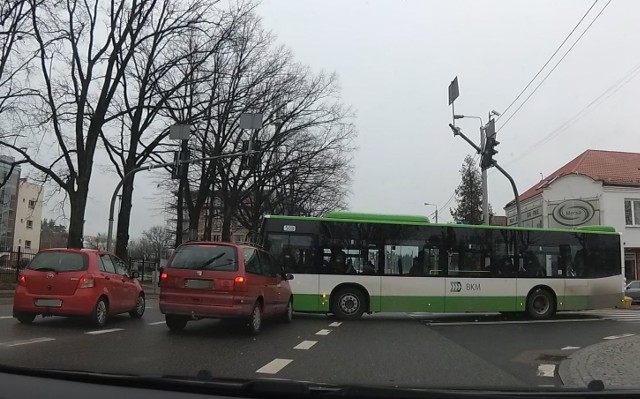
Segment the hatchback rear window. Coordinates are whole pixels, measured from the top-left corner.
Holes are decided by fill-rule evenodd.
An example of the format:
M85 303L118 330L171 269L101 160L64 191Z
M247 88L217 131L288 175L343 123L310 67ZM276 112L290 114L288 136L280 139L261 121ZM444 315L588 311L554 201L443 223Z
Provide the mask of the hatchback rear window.
M42 252L35 256L33 260L28 264L27 269L38 271L73 272L76 271L82 271L88 269L88 258L85 254L69 252Z
M235 247L214 245L187 245L179 248L174 255L169 267L173 268L186 269L228 271L238 271L237 252Z

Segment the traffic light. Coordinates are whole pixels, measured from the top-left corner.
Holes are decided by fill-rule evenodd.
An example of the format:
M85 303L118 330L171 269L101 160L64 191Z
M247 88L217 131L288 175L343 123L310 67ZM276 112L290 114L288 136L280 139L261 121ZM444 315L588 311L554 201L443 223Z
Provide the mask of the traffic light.
M261 153L257 152L252 154L242 156L241 161L242 165L247 168L252 169L257 167L260 159L260 154ZM242 152L256 151L260 151L261 144L261 140L243 140L242 145Z
M498 152L495 148L499 143L495 138L495 134L487 137L486 140L485 146L482 153L481 160L481 169L487 169L493 166L495 161L493 158Z
M184 163L181 164L180 161L187 161L190 157L190 151L189 150L185 151L174 151L174 158L173 162L174 164L171 169L171 175L172 179L176 180L186 176L188 168L188 165Z

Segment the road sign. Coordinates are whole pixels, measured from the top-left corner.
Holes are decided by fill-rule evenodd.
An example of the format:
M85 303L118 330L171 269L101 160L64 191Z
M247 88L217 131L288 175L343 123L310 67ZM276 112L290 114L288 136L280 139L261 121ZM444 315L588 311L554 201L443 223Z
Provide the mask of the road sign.
M259 129L262 127L262 123L263 113L243 113L240 117L240 129Z
M452 82L450 84L448 89L449 97L449 105L450 105L458 98L459 94L458 80L457 75Z
M182 124L175 124L170 127L170 136L169 134L170 139L175 140L185 140L189 139L190 133L190 125Z

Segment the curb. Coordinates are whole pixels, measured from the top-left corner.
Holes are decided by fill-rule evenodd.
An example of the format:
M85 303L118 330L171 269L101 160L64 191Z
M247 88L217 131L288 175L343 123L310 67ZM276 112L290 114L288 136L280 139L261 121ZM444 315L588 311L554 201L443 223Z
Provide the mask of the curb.
M640 347L640 336L635 335L627 337L623 337L597 343L581 349L573 353L558 365L558 376L565 387L586 389L589 383L594 380L601 380L607 389L613 389L637 387L637 382L640 377L640 372L631 367L636 361L634 357L637 349L629 351L628 347Z

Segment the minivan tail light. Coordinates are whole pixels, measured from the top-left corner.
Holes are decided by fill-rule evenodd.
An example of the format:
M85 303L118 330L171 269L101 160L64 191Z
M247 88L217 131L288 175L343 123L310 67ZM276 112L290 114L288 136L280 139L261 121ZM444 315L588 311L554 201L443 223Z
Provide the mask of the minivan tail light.
M95 286L95 282L93 278L89 277L82 277L80 280L78 288L92 288Z
M247 282L245 277L243 276L236 276L234 280L234 290L237 291L246 291L247 289Z
M166 280L168 276L169 275L165 272L163 272L162 274L161 272L160 279L162 280Z
M26 277L24 275L20 275L19 278L19 282L18 280L19 285L25 286L26 284Z

